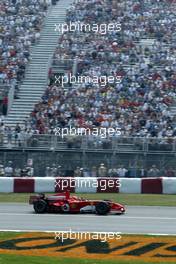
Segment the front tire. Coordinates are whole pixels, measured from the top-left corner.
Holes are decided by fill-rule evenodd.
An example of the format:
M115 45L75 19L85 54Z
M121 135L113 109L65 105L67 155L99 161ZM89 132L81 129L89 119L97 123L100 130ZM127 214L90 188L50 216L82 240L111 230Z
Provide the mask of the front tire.
M38 200L40 201L36 201L34 204L34 209L36 213L41 214L46 212L47 208L47 202L44 200Z
M110 207L108 203L104 201L103 201L101 202L100 202L96 205L95 210L96 208L96 213L99 215L105 215L109 213L110 211Z

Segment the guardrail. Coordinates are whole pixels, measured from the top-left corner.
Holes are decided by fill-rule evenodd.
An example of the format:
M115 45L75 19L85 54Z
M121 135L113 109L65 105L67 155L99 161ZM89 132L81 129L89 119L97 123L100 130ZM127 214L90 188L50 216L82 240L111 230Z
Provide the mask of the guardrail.
M35 149L39 149L56 151L63 150L70 150L93 151L108 151L116 153L119 152L146 152L144 153L151 152L157 152L176 153L176 138L164 138L160 139L154 138L130 137L106 137L102 138L101 136L86 136L82 135L64 136L52 134L48 135L36 134L31 135L33 136L21 136L20 139L15 141L13 139L11 146L12 148ZM0 146L3 147L3 145Z
M75 60L71 59L67 59L57 58L53 58L52 61L52 65L50 66L54 67L58 67L69 68L73 66L73 61Z

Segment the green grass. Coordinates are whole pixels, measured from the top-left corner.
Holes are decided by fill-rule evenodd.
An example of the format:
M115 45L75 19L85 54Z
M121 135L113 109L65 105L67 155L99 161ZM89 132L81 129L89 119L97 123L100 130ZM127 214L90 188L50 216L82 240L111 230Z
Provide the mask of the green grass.
M22 232L0 232L0 240L11 239L17 237L17 236L22 234Z
M117 202L121 203L125 205L131 205L152 206L176 206L176 195L169 195L149 194L125 194L105 193L96 193L92 194L76 194L79 196L89 199L110 199ZM20 194L14 193L6 194L4 193L0 193L0 202L21 202L28 203L29 198L30 194L18 193Z
M150 264L148 263L150 262L136 261L138 260L132 261L133 260L128 261L112 260L99 260L81 259L63 258L51 257L31 256L24 256L14 255L0 254L0 264L46 264ZM170 264L174 262L172 262L160 262L160 264ZM151 262L150 263L151 264L156 264L156 261L155 263Z

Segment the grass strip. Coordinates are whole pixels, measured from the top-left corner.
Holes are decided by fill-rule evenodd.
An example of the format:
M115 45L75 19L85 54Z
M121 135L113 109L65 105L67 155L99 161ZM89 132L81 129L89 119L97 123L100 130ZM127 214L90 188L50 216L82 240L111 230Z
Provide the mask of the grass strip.
M108 199L121 203L125 205L144 206L176 206L176 195L166 195L160 194L162 195L156 194L131 194L101 193L92 193L86 194L87 193L83 194L75 194L78 196L83 197L87 199ZM30 194L28 193L0 193L0 202L4 203L7 202L11 202L9 203L15 202L19 202L28 203L29 198Z

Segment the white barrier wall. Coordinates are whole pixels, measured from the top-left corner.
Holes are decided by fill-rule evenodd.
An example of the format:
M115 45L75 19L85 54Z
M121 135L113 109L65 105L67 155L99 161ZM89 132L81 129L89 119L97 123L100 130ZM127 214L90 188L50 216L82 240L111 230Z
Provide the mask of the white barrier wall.
M142 179L140 178L121 178L120 181L121 186L120 187L119 192L122 193L135 193L133 194L141 193L141 183Z
M40 177L36 177L35 180L34 188L34 192L42 193L45 192L55 192L55 178L47 177L42 178Z
M165 178L167 177L159 178L97 178L75 178L65 177L61 178L47 177L34 177L32 178L28 177L18 178L4 177L0 177L0 192L3 193L30 193L61 192L66 190L70 190L70 192L81 193L131 193L138 194L143 193L166 194L176 194L176 178Z
M170 178L164 178L162 179L163 189L163 194L176 194L176 178L172 178L174 177Z
M7 178L1 177L0 178L0 192L5 193L13 193L14 191L14 180L13 178L5 177Z

